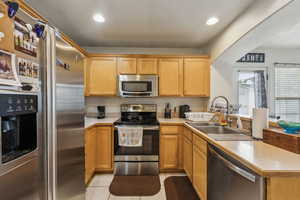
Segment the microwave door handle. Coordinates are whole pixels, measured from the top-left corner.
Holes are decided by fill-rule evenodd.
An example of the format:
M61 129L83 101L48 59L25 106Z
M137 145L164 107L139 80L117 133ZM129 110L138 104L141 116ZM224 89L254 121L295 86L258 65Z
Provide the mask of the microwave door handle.
M226 159L222 156L212 149L210 148L211 153L212 153L221 161L222 161L227 168L233 171L250 181L254 183L256 182L256 176L251 173L250 173L247 171L235 165L231 162Z

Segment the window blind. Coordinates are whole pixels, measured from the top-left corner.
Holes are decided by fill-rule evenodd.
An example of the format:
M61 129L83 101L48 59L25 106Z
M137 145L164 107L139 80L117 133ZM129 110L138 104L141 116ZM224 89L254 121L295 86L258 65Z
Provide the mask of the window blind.
M300 64L277 63L275 65L275 111L277 116L281 116L281 119L290 120L294 121L299 119L300 113Z

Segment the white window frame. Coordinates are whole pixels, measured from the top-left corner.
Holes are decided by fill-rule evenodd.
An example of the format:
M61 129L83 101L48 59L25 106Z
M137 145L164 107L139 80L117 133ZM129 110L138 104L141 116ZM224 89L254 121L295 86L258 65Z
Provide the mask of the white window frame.
M233 80L233 89L234 101L237 103L235 104L239 104L239 95L238 78L238 73L241 71L245 71L245 72L249 71L250 72L259 70L263 70L265 75L266 81L267 98L268 104L268 106L271 110L270 106L270 102L272 101L270 92L271 90L270 85L271 85L269 81L270 81L269 76L270 78L270 72L269 67L260 67L242 66L236 66L234 67Z
M276 66L274 65L279 64L285 64L298 65L300 68L300 63L282 63L278 62L280 63L274 63L273 66L273 70L272 79L273 77L272 84L273 82L272 87L273 85L272 90L273 94L272 95L272 99L274 106L273 110L274 116L277 114L276 105L276 100L280 99L280 97L277 97L276 94L276 71L275 73ZM289 99L293 99L293 97L284 97L282 98ZM295 68L293 67L286 67L287 69L290 68ZM295 98L298 99L300 98Z

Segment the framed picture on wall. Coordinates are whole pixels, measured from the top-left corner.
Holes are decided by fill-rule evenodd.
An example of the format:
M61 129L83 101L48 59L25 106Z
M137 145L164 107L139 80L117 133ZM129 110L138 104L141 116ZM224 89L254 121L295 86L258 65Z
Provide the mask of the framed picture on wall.
M2 50L0 50L0 84L2 85L6 85L19 86L21 85L19 80L18 77L15 65L15 55L4 51Z

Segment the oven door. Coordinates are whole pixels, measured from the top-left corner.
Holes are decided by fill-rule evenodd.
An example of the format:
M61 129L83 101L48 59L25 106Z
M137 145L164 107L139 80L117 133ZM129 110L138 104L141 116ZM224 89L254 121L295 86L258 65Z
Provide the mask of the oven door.
M125 97L150 97L157 96L157 90L158 92L157 83L157 76L149 75L119 75L119 90L120 96Z
M126 147L118 145L118 132L116 127L114 134L114 143L115 163L115 167L114 171L115 175L125 176L130 175L138 176L147 175L158 175L159 173L159 127L157 126L151 127L147 126L149 127L144 127L143 134L143 145L140 147Z
M128 147L120 146L118 143L118 139L119 139L118 135L117 126L114 133L114 147L115 161L118 162L128 161L131 162L141 162L150 161L157 162L159 159L159 130L158 126L154 126L152 127L144 128L143 133L143 139L142 146L140 147Z

